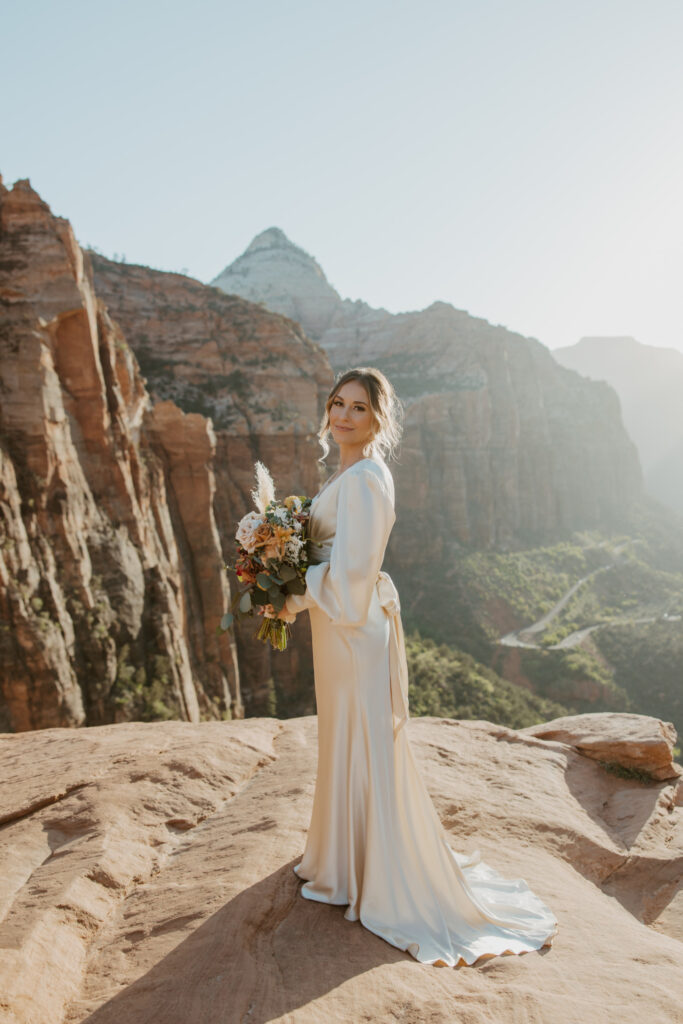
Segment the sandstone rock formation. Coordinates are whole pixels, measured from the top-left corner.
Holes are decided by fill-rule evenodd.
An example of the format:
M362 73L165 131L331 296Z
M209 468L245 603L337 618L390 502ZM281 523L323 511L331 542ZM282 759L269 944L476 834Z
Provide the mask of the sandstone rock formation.
M574 747L581 753L599 761L642 772L657 780L676 779L683 774L679 765L673 762L673 752L677 734L673 724L637 714L606 712L597 712L559 718L522 729L524 733L545 739L558 740Z
M292 493L314 495L323 480L316 461L322 453L315 437L333 375L326 354L303 334L300 327L282 316L178 274L113 261L92 254L95 287L125 331L155 400L173 399L185 411L194 410L212 418L216 433L216 491L214 505L224 562L234 562L234 528L241 517L253 508L254 464L258 458L269 468L280 498ZM302 615L296 631L296 642L283 653L252 639L256 629L251 620L236 629L242 692L248 713L310 712L314 709L310 639L307 617Z
M178 716L192 720L243 713L235 651L228 637L217 638L214 628L227 606L229 596L211 501L216 486L212 467L216 442L210 423L199 415L187 415L168 403L152 411L134 355L94 289L91 271L67 221L56 217L25 180L8 190L0 183L0 725L3 731L124 721L132 717Z
M343 909L303 900L293 868L302 852L310 816L316 766L316 721L304 718L282 721L128 723L74 731L58 729L0 737L2 917L0 951L0 1016L10 1024L101 1024L150 1021L171 1024L286 1021L290 1024L361 1021L424 1024L535 1022L545 1024L676 1022L683 1002L683 807L676 804L674 781L647 782L618 778L567 744L480 722L412 718L407 727L420 766L452 846L464 852L480 849L482 858L509 877L523 877L555 911L560 927L551 950L479 961L472 967L441 969L422 965L343 916ZM656 731L657 723L643 722L643 732Z
M391 550L405 567L419 558L441 559L448 551L449 542L499 548L521 543L539 543L585 527L624 524L631 504L641 496L642 480L636 449L623 428L617 396L606 384L587 381L557 365L546 346L439 301L422 311L396 314L338 297L315 260L290 242L280 229L271 228L256 237L246 251L211 283L227 291L263 301L272 309L297 317L305 331L325 349L335 370L359 364L374 364L389 374L406 406L406 430L400 461L396 467L397 499L405 529L399 520Z
M234 533L237 520L253 507L254 463L260 458L271 471L279 497L292 493L315 494L323 480L317 461L321 453L316 434L333 374L324 352L306 337L298 324L249 302L183 276L134 265L116 263L93 253L92 262L96 287L135 352L155 401L172 400L185 410L210 415L216 432L216 490L214 505L224 562L233 563L235 551ZM243 699L248 713L271 713L279 700L279 710L309 712L314 709L311 654L307 615L296 626L297 642L285 652L276 652L252 638L255 628L251 620L236 629Z

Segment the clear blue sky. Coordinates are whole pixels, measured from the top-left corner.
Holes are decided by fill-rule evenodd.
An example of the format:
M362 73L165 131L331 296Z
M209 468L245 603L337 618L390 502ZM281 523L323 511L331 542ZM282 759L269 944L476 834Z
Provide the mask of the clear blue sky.
M679 0L390 0L220 2L36 0L6 6L2 19L0 170L7 186L26 176L56 213L70 219L80 243L162 269L181 270L207 282L243 251L255 234L274 224L317 259L340 294L397 312L423 308L438 298L554 347L574 343L584 334L631 334L643 343L683 348L681 285L683 278L683 3Z

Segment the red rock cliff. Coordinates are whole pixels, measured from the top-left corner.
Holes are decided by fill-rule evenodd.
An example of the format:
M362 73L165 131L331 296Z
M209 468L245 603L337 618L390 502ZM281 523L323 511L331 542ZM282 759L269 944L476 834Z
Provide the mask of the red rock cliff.
M235 652L228 638L217 639L215 629L229 598L211 500L216 487L213 466L216 443L211 425L200 415L186 415L169 403L153 410L134 355L94 289L91 270L66 220L55 217L26 180L7 190L0 182L0 687L0 730L10 731L175 716L190 720L243 714Z
M321 453L316 434L333 373L324 351L304 334L300 326L287 317L179 274L167 273L141 266L117 263L92 253L92 263L97 291L122 327L139 360L153 398L158 402L173 399L185 410L196 410L211 417L216 431L216 519L226 561L233 562L235 525L242 515L253 508L254 462L261 458L273 476L278 496L294 493L315 494L321 481L317 460ZM314 711L312 668L308 616L298 617L295 643L285 652L274 652L253 638L255 627L251 620L236 630L243 698L248 713L301 713Z

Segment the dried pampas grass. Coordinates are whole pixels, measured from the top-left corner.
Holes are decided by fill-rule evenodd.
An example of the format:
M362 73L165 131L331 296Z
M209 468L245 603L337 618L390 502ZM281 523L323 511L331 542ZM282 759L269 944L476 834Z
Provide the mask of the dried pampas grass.
M257 484L256 488L251 492L251 496L254 503L259 512L263 513L270 502L275 500L275 490L272 478L268 470L262 462L258 461L255 465Z

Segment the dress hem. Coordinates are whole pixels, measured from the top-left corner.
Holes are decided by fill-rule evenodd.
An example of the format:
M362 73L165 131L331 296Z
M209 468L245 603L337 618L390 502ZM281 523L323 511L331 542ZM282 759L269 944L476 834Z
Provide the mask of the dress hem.
M515 950L508 948L498 951L484 952L469 960L463 954L458 954L458 959L450 963L452 957L446 960L439 956L421 959L419 955L419 943L415 942L399 945L364 921L361 914L352 918L344 917L351 921L359 921L367 930L392 946L406 953L419 963L427 966L450 967L474 966L480 961L508 955L523 955L546 948L551 948L559 931L559 923L555 925L553 932L540 944L533 942L526 948ZM336 901L330 900L321 895L310 891L306 892L302 886L300 892L302 897L310 901L322 903L332 906L344 906L351 907L350 900ZM292 869L299 880L306 882L313 879L306 879L298 872L297 865ZM525 942L524 936L520 935L519 939L521 943ZM412 952L409 946L414 946L417 952Z

